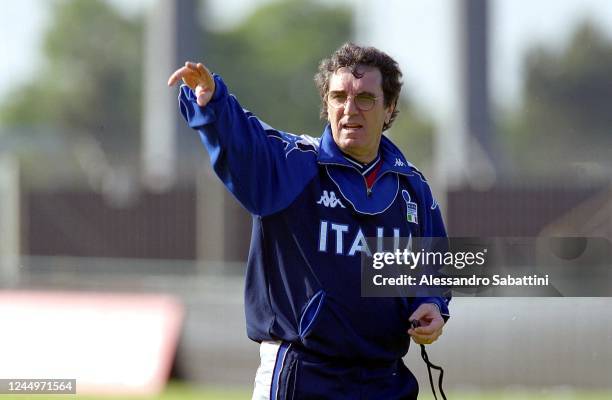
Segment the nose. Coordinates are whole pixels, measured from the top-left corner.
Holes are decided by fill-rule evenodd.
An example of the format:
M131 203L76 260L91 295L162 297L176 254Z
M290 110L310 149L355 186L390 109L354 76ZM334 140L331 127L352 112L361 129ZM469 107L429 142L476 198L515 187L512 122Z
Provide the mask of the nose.
M358 114L359 111L356 105L355 100L352 96L348 96L344 105L344 114L347 115L353 115Z

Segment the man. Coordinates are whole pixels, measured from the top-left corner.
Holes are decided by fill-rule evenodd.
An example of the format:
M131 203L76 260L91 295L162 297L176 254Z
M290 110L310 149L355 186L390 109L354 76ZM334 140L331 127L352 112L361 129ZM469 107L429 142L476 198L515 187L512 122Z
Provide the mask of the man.
M184 80L179 96L180 110L190 127L197 130L210 155L213 168L228 189L253 215L252 239L246 276L245 301L248 337L260 343L261 364L255 379L253 399L416 399L419 385L401 360L408 350L410 335L416 343L429 344L439 337L448 314L447 299L440 297L402 298L361 298L360 265L362 252L369 252L365 237L446 237L439 209L424 178L382 133L391 126L398 112L396 107L401 87L401 73L394 59L376 49L347 43L322 62L315 80L322 97L322 114L329 122L320 139L294 135L273 129L242 108L218 75L211 75L203 65L189 62L171 75L168 85ZM420 327L410 329L410 321L419 321Z

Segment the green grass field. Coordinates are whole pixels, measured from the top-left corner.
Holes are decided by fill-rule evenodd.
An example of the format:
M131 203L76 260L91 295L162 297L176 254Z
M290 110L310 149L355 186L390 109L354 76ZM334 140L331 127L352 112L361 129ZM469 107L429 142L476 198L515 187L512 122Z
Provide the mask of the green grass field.
M554 400L607 400L612 399L612 392L547 392L531 391L510 391L492 392L451 392L447 393L448 400ZM422 400L433 400L434 398L430 392L423 392L419 399ZM438 395L438 399L442 398Z
M585 392L563 391L543 390L541 391L510 391L488 392L450 392L446 394L449 400L576 400L612 400L612 392ZM248 400L252 397L249 389L198 388L196 386L178 383L171 383L161 395L152 397L133 397L127 399L140 400ZM0 395L1 400L7 399L22 400L28 399L43 400L75 399L86 400L98 400L121 399L126 400L126 396L112 397L107 397L72 395ZM433 399L428 387L421 389L422 393L419 400L429 400Z

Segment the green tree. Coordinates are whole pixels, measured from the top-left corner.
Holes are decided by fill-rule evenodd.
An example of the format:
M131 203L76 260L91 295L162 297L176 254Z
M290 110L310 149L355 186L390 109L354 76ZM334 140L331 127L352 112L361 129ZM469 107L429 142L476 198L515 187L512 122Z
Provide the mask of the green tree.
M52 10L51 24L44 39L44 63L33 72L30 80L11 94L0 109L0 116L6 129L20 134L45 135L57 134L69 143L75 138L84 137L98 142L111 162L125 162L136 157L127 158L126 154L137 151L140 133L142 47L141 43L142 21L127 19L103 0L66 0L56 2Z
M523 102L518 112L506 119L503 129L520 167L538 172L562 171L569 164L577 162L608 162L612 143L612 114L609 110L612 99L612 80L609 75L612 70L612 42L601 33L593 23L585 21L578 25L567 45L558 52L540 45L529 50L525 62L525 81Z
M293 1L273 2L258 9L243 23L233 30L209 35L203 53L211 70L219 72L239 99L244 107L253 111L263 120L279 129L319 136L323 123L316 118L320 102L313 78L321 59L330 55L332 51L351 37L351 13L347 8L330 7L311 1Z

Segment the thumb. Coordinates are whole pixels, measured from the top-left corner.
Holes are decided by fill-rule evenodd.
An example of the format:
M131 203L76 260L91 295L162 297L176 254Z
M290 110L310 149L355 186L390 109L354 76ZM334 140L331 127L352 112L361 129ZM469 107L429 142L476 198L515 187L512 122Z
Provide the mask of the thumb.
M419 306L412 314L409 318L410 321L416 320L420 320L424 317L429 315L433 310L438 308L436 306L432 304L424 303Z
M202 107L206 106L211 99L213 94L211 90L204 87L200 85L199 84L196 88L195 93L197 100L197 104L201 107Z

